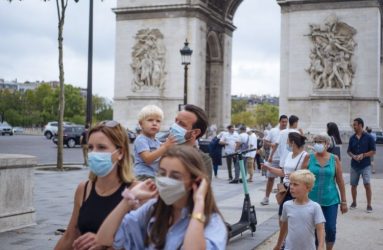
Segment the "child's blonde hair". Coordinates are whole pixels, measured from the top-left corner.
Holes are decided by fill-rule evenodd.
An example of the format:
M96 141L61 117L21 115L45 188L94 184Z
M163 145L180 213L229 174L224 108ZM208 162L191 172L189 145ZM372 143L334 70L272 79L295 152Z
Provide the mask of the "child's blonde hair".
M143 107L139 113L138 116L138 121L141 121L145 119L150 116L152 116L159 117L162 122L164 115L162 109L155 105L148 105L144 107Z
M308 189L311 190L313 186L315 181L315 177L313 173L306 169L300 169L302 170L298 170L292 173L289 178L291 182L294 181L296 181L305 184Z

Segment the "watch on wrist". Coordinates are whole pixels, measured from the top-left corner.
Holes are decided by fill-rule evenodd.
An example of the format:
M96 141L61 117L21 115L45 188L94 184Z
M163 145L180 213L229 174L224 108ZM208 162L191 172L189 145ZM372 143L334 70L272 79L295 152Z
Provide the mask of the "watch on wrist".
M192 218L202 223L203 224L205 223L206 219L205 215L202 213L192 213L191 215L191 219Z

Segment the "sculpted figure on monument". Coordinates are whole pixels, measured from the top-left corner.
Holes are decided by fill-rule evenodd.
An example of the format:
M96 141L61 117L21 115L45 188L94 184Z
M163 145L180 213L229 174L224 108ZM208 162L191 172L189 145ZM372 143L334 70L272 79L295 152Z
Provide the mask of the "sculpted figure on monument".
M131 67L133 71L134 77L132 84L132 89L135 93L135 91L151 89L164 89L165 77L166 74L165 69L165 47L163 43L163 36L158 29L143 29L139 30L136 36L136 42L133 47L132 56L132 62Z
M335 89L347 89L351 87L355 66L351 59L357 45L353 38L356 33L355 29L347 24L339 21L335 15L330 15L324 22L323 24L311 24L309 36L314 44L310 54L310 67L306 70L310 76L316 89L330 88Z

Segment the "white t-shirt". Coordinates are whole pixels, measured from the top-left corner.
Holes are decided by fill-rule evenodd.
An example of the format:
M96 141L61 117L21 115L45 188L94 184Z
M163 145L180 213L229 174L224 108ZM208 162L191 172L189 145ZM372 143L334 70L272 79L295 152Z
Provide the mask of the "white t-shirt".
M292 152L289 152L286 157L283 166L281 165L285 175L283 181L283 183L289 184L290 183L289 179L289 175L295 171L301 169L302 164L307 153L306 151L302 151L302 152L293 158L292 156ZM299 160L299 164L298 162Z
M311 200L308 201L308 203L300 205L295 203L294 200L289 200L284 203L282 213L280 220L284 222L287 221L288 223L288 232L286 238L285 246L284 250L294 250L298 249L311 250L316 250L315 241L315 233L316 225L326 222L321 208L319 204Z
M240 138L240 143L241 145L245 144L249 144L249 139L250 139L248 134L245 132L243 132L239 134ZM241 148L243 146L240 146L240 150Z
M239 144L240 140L240 137L237 132L229 133L230 132L223 134L221 140L220 138L220 142L224 142L229 144L227 145L225 145L224 150L225 154L231 154L235 152L236 148L236 143L238 142Z
M265 139L273 144L278 143L278 139L280 134L283 130L280 130L279 125L278 126L273 128L268 132L266 137L265 138ZM279 150L276 150L273 156L273 161L277 161L280 160L280 155L278 151Z
M256 137L255 133L251 133L249 137L249 149L257 148L257 135ZM249 152L244 156L247 157L255 158L256 154L256 151L251 151Z
M291 132L296 132L301 133L296 129L289 128L284 130L279 134L277 141L278 145L278 147L276 151L278 151L278 155L280 156L280 166L283 167L286 157L289 152L287 149L288 134Z

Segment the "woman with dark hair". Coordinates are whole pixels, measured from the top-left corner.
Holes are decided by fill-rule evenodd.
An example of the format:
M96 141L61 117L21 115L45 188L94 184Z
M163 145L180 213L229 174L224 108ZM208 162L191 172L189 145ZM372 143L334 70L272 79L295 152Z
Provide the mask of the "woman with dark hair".
M305 140L306 142L306 137L297 132L291 132L288 134L287 149L289 152L286 158L284 165L282 169L269 166L264 164L263 167L268 170L272 173L277 175L283 177L283 183L287 190L287 193L283 201L279 207L279 216L281 216L284 202L293 199L290 193L289 188L290 182L289 178L290 174L302 168L306 168L310 157L308 153L304 150Z
M112 246L116 249L225 249L227 240L227 230L217 206L214 197L202 159L198 151L188 146L181 145L170 148L162 157L159 163L159 170L156 179L156 188L149 183L147 190L139 188L126 189L123 194L124 198L103 223L97 235L97 242L104 246ZM142 203L148 198L147 194L158 190L159 196L138 207Z
M337 124L333 122L329 122L328 124L327 122L327 134L335 140L335 142L337 145L342 144L342 142L339 131Z
M329 135L330 139L330 144L328 148L327 147L327 152L329 152L338 156L339 159L341 159L341 148L342 142L337 124L333 122L329 122L328 124L327 122L327 134Z

